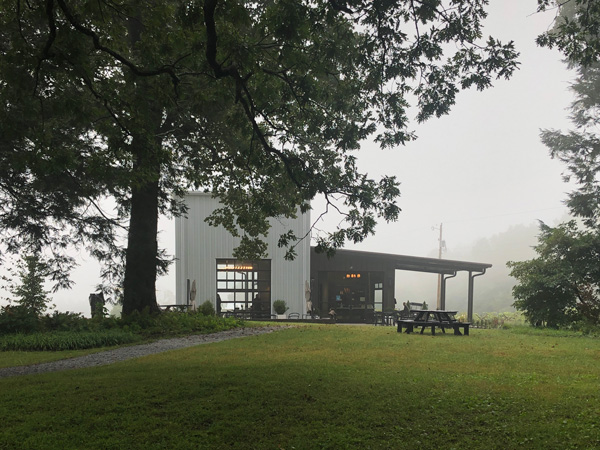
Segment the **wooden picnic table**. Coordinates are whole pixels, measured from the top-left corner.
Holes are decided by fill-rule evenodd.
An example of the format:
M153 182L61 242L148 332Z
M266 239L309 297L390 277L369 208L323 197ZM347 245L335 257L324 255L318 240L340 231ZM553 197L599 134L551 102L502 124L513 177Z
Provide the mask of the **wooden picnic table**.
M402 333L402 327L406 328L406 333L410 333L413 332L415 327L421 327L421 334L423 334L425 328L431 328L432 335L435 335L435 327L441 328L444 334L446 328L453 329L455 335L461 335L460 328L462 328L465 335L469 335L469 329L470 323L465 323L457 321L455 317L458 311L438 310L418 310L412 319L403 319L397 321L397 331Z

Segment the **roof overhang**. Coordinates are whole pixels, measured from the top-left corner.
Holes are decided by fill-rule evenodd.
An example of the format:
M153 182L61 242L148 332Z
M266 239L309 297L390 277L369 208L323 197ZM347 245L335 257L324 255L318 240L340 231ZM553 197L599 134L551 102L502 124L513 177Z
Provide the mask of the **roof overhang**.
M397 270L415 271L420 272L443 274L453 274L460 271L475 272L479 272L484 273L487 269L492 267L493 264L441 259L382 253L369 252L340 249L335 252L335 256L359 258L367 260L376 260L394 267Z

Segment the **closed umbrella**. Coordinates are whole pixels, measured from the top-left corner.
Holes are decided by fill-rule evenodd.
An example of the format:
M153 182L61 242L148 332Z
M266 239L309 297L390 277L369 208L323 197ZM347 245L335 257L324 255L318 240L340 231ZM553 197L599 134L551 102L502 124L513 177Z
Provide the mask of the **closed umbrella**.
M192 284L190 292L190 305L193 310L195 310L196 309L195 300L197 292L196 284L196 280L195 279L192 283Z

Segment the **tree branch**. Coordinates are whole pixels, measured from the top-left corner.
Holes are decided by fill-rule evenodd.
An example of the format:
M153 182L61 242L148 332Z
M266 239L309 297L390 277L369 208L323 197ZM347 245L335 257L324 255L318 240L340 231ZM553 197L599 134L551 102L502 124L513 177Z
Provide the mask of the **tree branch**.
M56 38L56 25L54 15L54 4L53 0L46 0L46 15L48 20L48 24L49 32L48 38L40 56L35 71L35 81L33 93L37 92L38 87L39 83L39 75L41 67L43 61L52 57L50 51L53 44Z
M236 99L241 105L252 127L253 131L258 138L264 150L268 153L277 155L284 164L287 173L291 180L301 190L304 186L297 178L292 169L292 164L302 162L297 158L291 158L284 153L271 146L259 126L256 120L255 109L250 92L247 87L246 83L252 74L242 77L236 65L232 64L224 68L217 60L217 42L218 38L216 30L215 17L215 11L218 0L206 0L204 4L204 15L207 37L207 42L206 55L208 63L213 70L216 78L223 78L228 77L234 79L236 84Z
M57 0L58 4L71 26L81 33L91 38L96 49L110 55L127 67L136 75L146 77L155 76L163 74L168 74L171 78L174 85L177 86L179 82L179 78L173 69L172 65L159 67L159 68L151 70L142 69L119 53L101 44L100 38L97 33L78 22L73 14L67 6L64 0Z
M348 7L345 3L347 3L343 0L329 0L329 4L331 5L333 9L340 12L344 12L350 14L354 14L354 11Z

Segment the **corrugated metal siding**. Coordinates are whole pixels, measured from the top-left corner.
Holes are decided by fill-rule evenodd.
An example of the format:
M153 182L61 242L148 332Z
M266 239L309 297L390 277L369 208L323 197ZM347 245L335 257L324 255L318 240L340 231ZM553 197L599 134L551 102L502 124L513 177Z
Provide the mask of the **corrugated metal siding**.
M215 304L216 292L216 258L231 258L235 247L239 244L240 239L232 236L224 229L210 226L203 221L220 205L219 200L212 198L209 194L197 193L189 193L185 199L188 209L187 218L177 218L176 223L176 293L177 303L185 303L187 288L187 280L196 280L197 291L196 302L197 306L208 299ZM272 300L281 299L285 300L290 308L288 312L297 312L301 314L305 312L305 300L304 291L305 281L309 281L310 261L310 239L306 238L297 248L297 258L293 261L284 260L285 250L277 247L278 235L292 228L297 236L304 236L310 229L310 215L306 213L295 220L281 219L271 221L271 231L267 239L268 249L268 257L271 261L272 278L271 283Z

